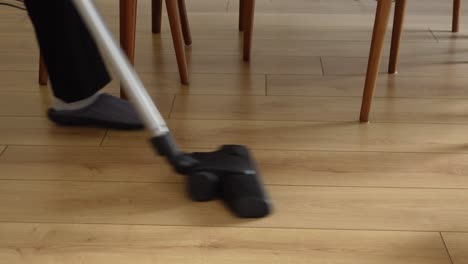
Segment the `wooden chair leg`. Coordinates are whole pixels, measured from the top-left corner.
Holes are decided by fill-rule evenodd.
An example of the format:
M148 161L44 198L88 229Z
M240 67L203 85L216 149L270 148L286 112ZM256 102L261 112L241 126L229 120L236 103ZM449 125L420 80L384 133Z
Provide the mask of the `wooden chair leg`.
M158 34L161 32L162 16L162 0L152 0L152 31L154 34Z
M185 1L186 0L178 0L179 12L180 17L181 21L181 25L185 43L186 45L190 45L192 44L192 40L191 35L189 22L186 8Z
M453 9L452 27L452 32L459 32L459 24L461 9L461 0L454 0Z
M245 15L244 24L245 28L244 29L244 38L243 57L244 61L249 61L251 56L252 45L253 35L254 24L255 6L255 0L249 0L244 3L244 17Z
M48 81L48 73L46 65L43 58L42 54L40 55L39 70L39 84L42 85L47 85Z
M369 58L366 78L362 102L361 108L360 119L361 122L368 122L371 104L374 90L379 69L384 41L391 9L392 0L379 0L377 6L370 52Z
M180 77L183 84L187 84L189 83L187 62L185 53L185 49L182 32L179 14L179 10L177 0L166 0L166 5L171 29L172 37L176 54L177 62L178 64Z
M239 7L239 31L244 31L245 25L244 27L245 21L245 0L240 0Z
M120 0L120 40L122 48L125 52L129 60L133 65L135 56L135 43L136 27L137 5L137 0ZM121 97L126 98L122 88L121 90Z
M388 72L391 74L397 73L397 66L402 33L403 29L404 19L406 8L406 0L396 0L393 27L391 46L390 57Z
M120 39L121 45L123 49L128 57L131 63L134 63L135 51L135 43L136 27L137 5L137 0L120 0Z

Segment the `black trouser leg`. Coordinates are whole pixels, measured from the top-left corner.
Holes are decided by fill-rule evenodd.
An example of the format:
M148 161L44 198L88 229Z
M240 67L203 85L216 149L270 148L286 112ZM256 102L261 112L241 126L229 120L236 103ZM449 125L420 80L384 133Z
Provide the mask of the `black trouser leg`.
M54 94L58 98L66 102L72 102L84 99L94 94L110 82L110 77L103 62L102 58L94 41L70 0L24 0L34 26L41 51L48 69Z

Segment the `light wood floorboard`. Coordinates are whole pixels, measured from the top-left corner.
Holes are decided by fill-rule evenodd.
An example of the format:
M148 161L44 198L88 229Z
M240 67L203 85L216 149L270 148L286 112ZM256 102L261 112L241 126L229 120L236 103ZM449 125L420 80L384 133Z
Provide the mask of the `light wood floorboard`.
M468 234L466 233L443 233L443 238L445 242L452 259L453 264L467 264L468 262L468 253L466 249L468 248Z
M255 255L255 263L297 263L326 262L332 264L352 264L358 258L360 263L368 264L375 263L390 264L398 262L416 264L451 264L438 233L350 231L333 231L282 229L269 229L198 227L175 227L91 225L35 224L13 224L5 223L0 225L1 234L0 241L0 263L27 263L31 264L58 263L87 263L91 264L107 262L122 264L130 261L143 264L166 263L251 263Z
M242 61L242 34L238 30L239 0L186 0L194 43L186 48L191 84L181 86L165 7L163 11L161 35L151 35L151 1L138 1L136 68L180 144L187 151L209 150L228 143L248 144L251 148L275 205L274 214L264 220L237 220L220 202L194 203L185 194L184 178L176 174L149 146L146 132L108 131L104 129L58 127L46 119L46 111L51 102L50 88L37 85L38 50L32 27L26 12L0 6L0 248L0 264L103 263L267 263L394 264L466 264L468 243L468 112L467 37L468 19L462 17L460 34L450 33L453 0L409 1L397 75L386 74L391 28L388 28L383 60L372 111L373 123L362 125L357 122L376 4L375 0L348 1L340 0L257 0L252 58L250 64ZM112 30L118 36L118 5L116 1L96 0ZM120 85L116 79L103 90L118 95ZM464 14L468 5L462 5Z

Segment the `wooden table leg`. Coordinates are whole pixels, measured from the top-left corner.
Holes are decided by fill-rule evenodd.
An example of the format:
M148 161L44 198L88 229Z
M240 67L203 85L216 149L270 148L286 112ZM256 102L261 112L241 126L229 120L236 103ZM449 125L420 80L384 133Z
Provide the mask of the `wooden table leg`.
M48 73L46 65L43 58L42 54L40 54L39 71L39 84L42 85L47 85L48 81Z
M239 31L244 31L245 25L244 27L245 21L245 0L239 0Z
M122 48L128 57L129 61L134 65L135 51L135 43L136 27L137 5L137 0L120 0L120 40ZM121 97L126 99L126 96L121 88Z
M178 4L178 0L166 0L166 4L172 35L179 70L180 77L183 84L188 84L189 82L187 62L186 58L184 41L183 38L180 19L179 12Z
M179 13L181 21L181 25L185 43L186 45L190 45L192 44L192 40L191 35L189 21L186 8L185 1L186 0L178 0Z
M162 16L162 0L152 0L152 32L156 34L158 34L161 32Z
M377 4L376 16L375 17L374 27L371 45L367 71L360 115L360 122L368 122L372 99L377 77L379 70L383 46L389 18L391 9L392 0L379 0Z
M453 5L453 10L452 27L452 32L459 32L459 22L461 10L461 0L454 0Z
M406 8L406 0L396 0L395 8L395 12L393 26L390 57L388 72L391 74L397 73L397 66L402 33L403 29L404 19Z
M254 24L255 8L255 0L247 0L244 4L244 14L245 18L244 31L244 38L243 57L244 61L249 61L251 56L252 45L253 35Z

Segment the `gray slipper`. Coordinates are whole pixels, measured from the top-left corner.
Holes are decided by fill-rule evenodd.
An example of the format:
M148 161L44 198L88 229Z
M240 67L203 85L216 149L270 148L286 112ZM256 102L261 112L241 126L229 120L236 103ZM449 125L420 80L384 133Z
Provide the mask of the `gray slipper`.
M100 94L98 98L90 105L81 109L75 110L66 110L58 111L53 109L49 109L48 114L49 119L60 125L67 126L82 126L127 130L133 130L142 129L144 126L136 111L130 103L125 100L118 98L108 94Z

